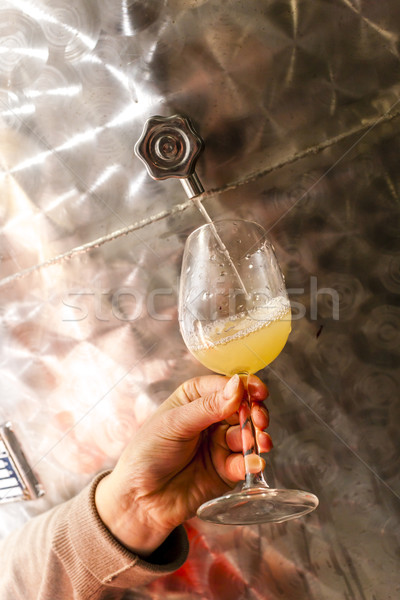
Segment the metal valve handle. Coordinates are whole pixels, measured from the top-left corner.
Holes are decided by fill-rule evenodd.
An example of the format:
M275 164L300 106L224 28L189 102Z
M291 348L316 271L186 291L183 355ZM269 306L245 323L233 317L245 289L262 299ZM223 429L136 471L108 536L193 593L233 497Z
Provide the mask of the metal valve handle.
M188 196L192 198L202 193L204 189L195 171L196 162L203 148L203 142L194 129L189 119L180 115L174 115L169 117L153 116L146 121L142 134L135 146L135 153L144 163L150 176L154 179L159 180L170 178L179 178Z

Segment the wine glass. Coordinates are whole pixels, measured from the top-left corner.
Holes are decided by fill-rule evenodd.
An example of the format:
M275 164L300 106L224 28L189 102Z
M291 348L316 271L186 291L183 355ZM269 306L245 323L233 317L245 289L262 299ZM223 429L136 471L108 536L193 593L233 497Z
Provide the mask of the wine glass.
M283 277L265 230L255 222L236 219L218 221L201 226L190 234L186 242L183 259L179 301L179 317L181 333L188 349L203 365L218 373L230 376L239 373L245 386L249 374L255 373L273 361L283 349L291 330L291 311ZM268 486L263 473L264 462L257 447L255 432L250 415L250 399L247 391L239 409L246 476L241 489L231 491L200 506L196 514L204 520L224 524L246 524L266 522L282 522L309 513L317 507L319 499L313 494L298 490L273 489Z

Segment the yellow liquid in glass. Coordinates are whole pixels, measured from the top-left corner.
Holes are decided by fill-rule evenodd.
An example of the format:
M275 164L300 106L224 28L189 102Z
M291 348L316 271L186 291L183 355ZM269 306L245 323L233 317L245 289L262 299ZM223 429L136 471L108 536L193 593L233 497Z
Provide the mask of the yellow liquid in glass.
M259 312L255 315L247 314L232 320L220 321L208 326L202 332L203 342L201 346L189 347L194 356L205 366L218 373L229 375L237 373L255 373L270 363L277 357L284 347L291 330L291 313L290 308L270 320L263 320Z

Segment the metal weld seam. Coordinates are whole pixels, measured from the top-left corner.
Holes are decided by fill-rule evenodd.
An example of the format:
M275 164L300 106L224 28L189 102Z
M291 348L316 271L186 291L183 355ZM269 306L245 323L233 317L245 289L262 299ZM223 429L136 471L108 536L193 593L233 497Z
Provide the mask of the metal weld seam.
M218 188L209 190L197 197L201 200L205 199L211 196L233 190L241 186L255 181L274 171L313 155L317 155L327 148L331 147L352 136L372 128L372 126L391 121L400 115L400 109L395 112L391 113L389 111L380 117L375 118L364 121L362 125L354 128L336 136L328 139L316 145L307 148L283 160L263 169L254 172L235 182L227 184Z
M272 172L309 156L318 154L324 150L356 134L369 129L373 126L392 120L400 115L400 110L393 113L387 113L377 119L370 119L361 126L329 139L324 142L308 148L268 167L252 173L244 178L232 183L208 190L195 197L202 201L215 195L224 193L253 182ZM32 273L87 252L106 243L143 228L148 225L161 220L178 212L182 212L192 205L191 200L175 206L170 211L164 211L97 239L72 249L66 252L0 280L0 287L3 287L16 280L22 279Z
M19 280L33 273L53 265L72 258L80 254L84 254L93 249L143 228L148 225L185 210L192 204L190 200L186 202L175 206L170 210L164 211L123 228L79 246L36 265L22 270L14 274L0 280L0 287L3 287L17 280Z
M55 148L51 147L49 143L41 136L20 117L11 111L14 115L41 144L46 148L48 152L54 155L57 159L78 181L82 183L84 189L88 188L88 193L100 203L107 207L112 214L124 225L128 227L124 219L102 198L87 186L86 182L79 175L75 170L71 168L63 158L62 153ZM6 102L0 99L0 102L4 107L8 109Z

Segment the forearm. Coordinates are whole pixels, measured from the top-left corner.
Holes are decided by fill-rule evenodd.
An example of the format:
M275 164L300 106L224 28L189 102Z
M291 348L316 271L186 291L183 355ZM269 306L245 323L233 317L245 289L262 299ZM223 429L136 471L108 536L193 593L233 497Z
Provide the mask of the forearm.
M101 521L95 507L95 489L100 477L73 499L32 520L0 544L0 554L2 558L2 574L0 578L0 600L42 600L49 598L69 598L76 600L122 599L127 589L144 585L160 575L174 571L183 563L187 555L187 539L182 528L174 531L161 548L144 560L121 545L111 534Z

